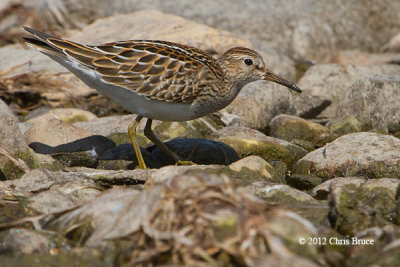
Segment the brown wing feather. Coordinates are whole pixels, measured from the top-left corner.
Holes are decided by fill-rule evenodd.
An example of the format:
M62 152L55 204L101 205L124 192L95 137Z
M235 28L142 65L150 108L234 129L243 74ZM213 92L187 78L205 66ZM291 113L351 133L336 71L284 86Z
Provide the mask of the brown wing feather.
M118 42L97 46L90 46L94 49L103 53L108 53L103 57L97 58L92 61L95 70L104 82L121 86L134 91L139 95L143 95L151 99L155 99L170 102L192 102L207 84L217 81L218 75L222 75L218 65L213 58L204 52L195 48L185 46L173 43L160 41L127 41L125 42ZM198 81L203 79L203 83Z
M170 102L181 102L190 103L205 91L207 86L214 86L222 75L220 67L212 57L204 51L191 47L169 42L141 40L137 41L125 41L110 43L94 46L84 45L54 37L30 28L24 28L36 38L26 38L28 43L47 51L57 56L76 61L94 70L100 79L106 83L121 86L147 98Z

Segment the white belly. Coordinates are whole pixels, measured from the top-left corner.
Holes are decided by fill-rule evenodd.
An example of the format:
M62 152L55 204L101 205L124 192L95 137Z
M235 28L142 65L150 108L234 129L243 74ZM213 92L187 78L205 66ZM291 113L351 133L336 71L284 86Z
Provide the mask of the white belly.
M195 105L176 103L171 103L154 100L149 100L127 89L120 87L107 84L108 85L102 85L95 88L98 92L106 96L126 109L131 112L142 116L148 118L165 121L185 121L195 119L205 115L199 107Z

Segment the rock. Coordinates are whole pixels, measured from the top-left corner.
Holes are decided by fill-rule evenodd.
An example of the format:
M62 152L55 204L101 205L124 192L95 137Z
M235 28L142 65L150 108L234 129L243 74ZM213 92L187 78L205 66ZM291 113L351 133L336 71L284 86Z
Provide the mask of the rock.
M196 47L200 49L212 51L221 54L232 47L237 46L251 47L251 43L245 39L228 32L222 30L218 30L174 15L162 13L155 10L145 10L127 14L122 14L96 20L95 22L85 27L79 32L72 32L69 38L82 43L89 44L112 42L118 40L165 40L184 44ZM111 30L119 27L119 31Z
M319 177L315 176L305 175L290 175L286 177L287 184L297 189L302 190L310 190L317 186L323 182L323 179Z
M296 213L288 210L276 209L274 213L274 211L269 215L270 221L270 229L272 234L277 234L281 237L284 244L290 245L290 250L296 254L315 260L317 257L318 245L312 246L307 246L299 244L299 238L305 238L305 240L309 240L309 238L318 235L318 230L313 223Z
M90 179L100 186L103 187L109 188L115 185L135 186L137 185L141 186L143 184L148 180L153 178L154 173L158 173L156 169L150 169L144 170L140 169L130 170L103 170L81 167L73 167L66 169L76 175L80 175L88 179Z
M303 149L286 141L280 139L267 136L255 130L243 127L238 127L232 126L230 127L226 127L222 129L215 134L217 141L222 142L234 148L240 158L243 158L250 155L256 155L261 157L267 161L280 160L284 162L289 166L292 166L297 160L305 155L306 151Z
M305 267L317 267L318 265L309 260L308 259L296 256L290 256L288 257L284 256L280 256L272 254L268 254L270 255L263 256L261 259L257 260L254 266L256 267L271 266L292 267L290 266Z
M31 92L37 92L51 103L55 101L57 104L61 100L66 102L72 99L77 99L95 93L94 89L89 88L71 73L59 64L45 56L32 49L26 49L19 45L9 45L0 48L0 56L2 59L0 63L0 71L8 71L2 76L19 85L19 90L24 89ZM25 80L25 84L18 84L18 80Z
M97 154L95 149L92 150L84 151L68 152L70 153L60 152L56 152L51 154L52 157L60 162L63 166L70 167L80 166L83 167L96 168L98 163L98 154ZM59 146L54 148L55 151L59 150L63 150ZM82 147L77 148L82 150Z
M135 119L137 115L119 115L103 117L88 121L82 122L77 122L72 125L76 127L86 131L105 136L109 136L116 133L127 133L128 127ZM144 128L145 124L145 120L140 122L138 128L138 132L142 132Z
M45 144L51 146L57 146L63 144L68 143L87 137L94 135L93 133L86 131L70 125L58 119L54 118L54 119L38 121L38 123L33 127L29 129L24 134L26 142L27 144L36 143L40 143Z
M309 153L297 162L293 169L293 174L308 175L313 175L328 179L335 177L341 177L362 176L368 178L376 178L387 177L400 178L400 139L391 136L368 132L361 132L344 135L331 143Z
M243 168L237 171L232 169L230 166L216 165L202 165L180 166L172 166L166 166L159 169L153 169L149 170L151 175L147 179L145 186L152 186L156 184L164 184L169 177L174 176L195 175L202 174L207 175L214 174L219 175L223 174L234 184L238 186L247 186L255 182L263 181L267 180L265 176L260 170L255 168L244 170Z
M48 189L42 192L40 192L28 198L26 206L29 210L39 214L45 214L54 213L66 210L72 208L77 205L77 204L94 198L101 193L100 188L90 187L84 184L73 182L67 182L63 184L55 184Z
M288 173L288 168L286 164L282 161L275 160L273 161L269 161L268 163L274 168L275 174L275 181L281 184L286 184L286 177Z
M388 43L383 46L383 50L387 52L387 51L392 52L400 52L400 32L399 32L390 39Z
M199 245L207 253L209 245L214 248L212 254L207 254L209 259L215 260L215 250L228 256L224 262L230 266L231 250L226 246L233 246L240 248L243 241L251 237L249 230L263 240L262 246L258 246L258 242L251 242L247 243L253 248L257 247L252 254L242 254L241 250L235 251L235 258L239 257L251 265L254 259L271 252L281 255L291 255L293 252L316 261L317 248L313 246L303 246L298 244L299 236L307 237L318 234L317 228L309 221L294 213L278 209L269 209L267 205L242 188L234 186L226 176L211 174L195 174L177 175L171 174L164 183L153 185L141 192L135 190L124 188L113 189L74 209L56 215L49 221L40 222L48 228L55 229L69 239L73 245L77 240L82 240L79 246L89 246L93 248L106 248L108 244L123 241L127 249L122 254L118 253L115 259L119 262L125 262L133 260L137 263L148 263L150 259L139 257L131 258L132 251L148 253L148 248L152 251L160 251L167 260L175 264L173 253L181 254L180 250L176 251L170 250L166 253L158 248L158 244L169 244L176 247L178 241L181 246L190 247ZM205 262L201 258L193 257L189 249L185 249L185 257L180 257L179 263L186 264L189 256L198 266ZM143 234L153 241L149 246L138 246L137 242ZM183 227L191 229L184 234L186 242L181 242L182 238L176 239L176 233L182 233ZM211 243L206 241L201 233L207 232L207 240L215 240ZM92 231L88 232L82 231L90 223ZM170 226L168 233L164 232L166 224ZM268 233L268 238L264 239L264 233ZM147 235L149 228L153 234ZM192 209L195 202L197 209ZM81 238L85 232L86 239ZM268 244L268 251L264 245ZM71 225L75 226L73 231Z
M32 168L38 165L38 161L34 153L26 144L17 124L15 116L11 114L9 109L5 103L0 104L0 180L11 179L17 179Z
M399 75L374 75L360 80L348 88L342 100L338 103L338 107L336 115L338 117L353 116L360 121L362 125L369 125L378 130L383 130L384 132L388 132L389 125L400 125L400 113L398 105L400 101L400 97L399 93L400 87L400 72Z
M341 234L353 236L357 232L375 226L381 227L393 223L398 223L397 193L400 182L398 179L381 178L383 179L372 179L367 181L351 180L347 181L343 179L332 181L330 185L330 198L331 205L330 217L333 225Z
M115 146L115 143L109 139L103 136L97 135L68 124L58 119L50 119L49 121L41 120L34 126L27 130L24 135L26 141L32 149L34 149L36 153L49 154L64 152L91 151L96 154L94 155L100 154L109 149Z
M11 229L6 231L2 233L0 248L3 251L11 251L26 254L30 254L34 253L41 254L47 254L51 248L56 245L48 239L44 234L28 229L20 228L18 229Z
M269 134L274 137L282 139L290 142L296 139L304 140L309 141L315 144L320 144L322 140L326 142L330 133L329 129L317 123L300 118L299 117L282 114L273 118L269 124Z
M266 129L271 119L275 116L282 113L292 113L292 95L287 88L270 82L258 81L245 86L233 102L223 110L231 114L238 116L240 125L241 126L258 129L262 131Z
M313 197L306 193L296 189L290 186L282 184L267 184L260 182L252 184L251 189L254 190L255 195L260 198L267 201L267 203L272 204L280 204L278 205L289 204L299 203L301 202L310 203L310 202L314 204L318 202Z
M248 188L253 191L256 196L264 200L266 203L293 211L317 225L322 225L329 227L330 225L328 219L329 206L326 202L318 201L308 194L292 187L284 184L267 183L263 181L252 183Z
M331 132L340 136L343 135L350 133L357 132L362 132L360 131L365 130L367 129L363 129L363 126L361 122L357 120L354 116L350 115L348 116L343 117L339 118L336 118L328 122L326 126Z
M28 150L28 147L18 127L16 117L12 113L6 104L0 100L2 104L0 106L0 147L6 150L10 153L14 154L23 151Z
M397 62L400 60L400 54L392 53L370 53L358 50L346 50L342 51L339 51L333 60L335 63L345 65L368 66Z
M254 3L202 1L188 7L188 2L170 3L160 0L149 2L143 2L138 0L131 2L117 1L111 3L107 1L91 1L65 0L60 17L67 24L73 22L89 22L99 17L141 10L153 9L182 16L195 21L233 32L242 36L248 36L255 45L261 47L266 44L270 45L280 54L286 54L293 58L300 58L311 59L318 62L327 62L333 57L337 49L348 49L354 47L370 51L378 51L391 38L399 31L399 14L400 6L397 1L387 0L376 2L370 5L360 5L354 2L345 2L309 0L296 2L290 1L281 3L271 0L260 3ZM46 6L38 0L28 5L35 10L47 10ZM381 16L371 17L371 11L378 12ZM54 20L48 13L47 18ZM95 3L96 11L92 8ZM353 17L357 13L357 20Z
M36 169L28 172L19 179L17 180L0 181L0 196L3 198L7 197L9 199L18 199L24 197L29 197L33 196L36 192L43 192L48 190L52 187L58 185L63 185L68 183L72 185L77 184L83 187L88 188L96 188L96 185L91 178L79 173L70 173L59 171L54 172L41 169ZM68 187L63 187L62 190L68 193Z
M351 247L351 251L350 255L348 262L353 265L364 266L370 264L376 264L376 266L393 266L397 264L398 257L399 253L399 236L400 232L399 232L398 228L393 225L387 225L383 227L372 227L360 232L356 233L355 236L359 241L366 242L364 241L374 242L374 245L358 245L356 244ZM378 253L380 254L378 257Z
M310 67L298 83L298 86L303 89L303 93L294 99L294 108L296 111L296 115L306 118L314 118L318 116L331 118L336 117L336 112L338 104L351 85L366 76L373 75L377 73L386 74L400 74L400 66L386 64L367 66L360 66L329 64L322 64Z
M62 121L68 124L72 124L77 122L88 121L92 120L97 119L97 116L91 112L84 110L73 108L54 108L56 109L51 109L43 114L40 115L30 119L26 121L27 123L34 124L40 123L42 121L48 121L52 119L57 119Z
M314 188L313 187L312 193L313 197L320 200L327 200L330 192L331 192L331 187L334 183L342 185L349 184L356 186L357 188L361 186L365 181L365 179L364 178L356 177L338 177L326 181L322 183Z
M10 118L15 121L18 121L18 118L16 116L11 110L5 102L0 98L0 110L1 114L5 114L2 116L6 116Z
M266 180L275 181L279 182L279 179L277 179L274 168L267 162L265 160L258 156L248 156L229 165L229 167L233 170L237 172L246 172L244 171L256 172L265 177Z

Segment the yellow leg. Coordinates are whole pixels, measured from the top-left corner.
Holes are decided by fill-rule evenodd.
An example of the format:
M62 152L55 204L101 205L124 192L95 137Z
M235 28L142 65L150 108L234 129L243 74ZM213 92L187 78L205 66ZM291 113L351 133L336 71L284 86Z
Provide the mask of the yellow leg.
M135 152L138 162L140 170L141 169L147 169L146 165L143 158L138 142L136 136L136 129L140 121L143 117L143 116L138 115L133 122L129 125L128 130L129 135Z
M151 129L152 119L147 119L146 124L144 131L144 135L161 149L161 150L172 158L173 158L176 163L176 165L194 165L194 163L190 161L182 161L179 156L168 148L154 133Z

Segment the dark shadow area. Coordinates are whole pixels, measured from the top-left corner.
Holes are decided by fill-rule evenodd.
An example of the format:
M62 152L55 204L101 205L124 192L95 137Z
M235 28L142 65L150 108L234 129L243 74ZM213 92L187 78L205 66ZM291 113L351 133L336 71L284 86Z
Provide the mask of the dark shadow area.
M321 112L329 106L332 102L328 100L324 100L319 106L312 108L306 112L305 112L301 114L300 113L300 117L306 119L313 119L317 117Z
M239 157L234 149L223 143L211 140L196 138L186 138L184 139L176 139L166 142L167 147L176 153L184 160L192 161L197 164L202 164L206 165L211 164L228 165L240 159ZM141 148L142 153L145 161L149 167L158 168L164 166L175 164L174 160L166 154L154 144L146 149ZM136 157L133 148L131 144L122 144L105 152L99 156L99 160L134 160L136 163Z
M72 152L87 151L95 149L96 153L100 155L105 151L115 147L115 143L110 139L104 136L97 135L87 137L68 143L59 145L54 147L44 144L40 142L34 142L29 144L29 147L33 149L36 153L43 154L52 154L66 152Z

